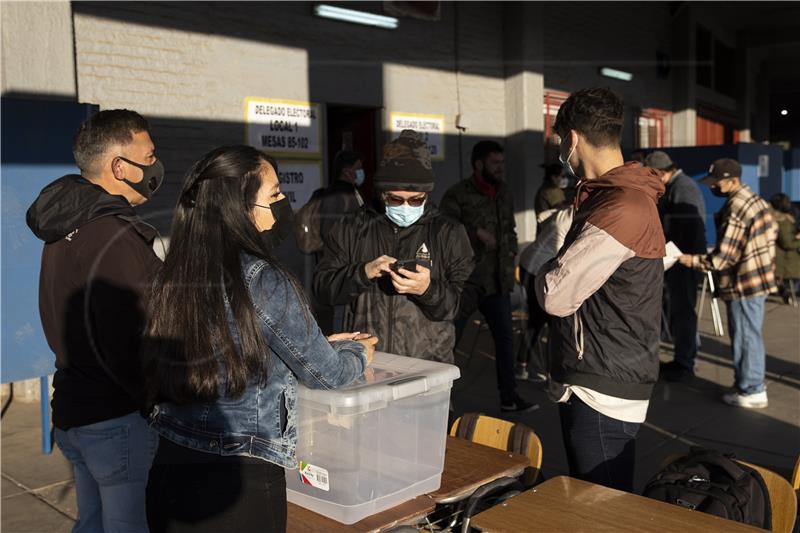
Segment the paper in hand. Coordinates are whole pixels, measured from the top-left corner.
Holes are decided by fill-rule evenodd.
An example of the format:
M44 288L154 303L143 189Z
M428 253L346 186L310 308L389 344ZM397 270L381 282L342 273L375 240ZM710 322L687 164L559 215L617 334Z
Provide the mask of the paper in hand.
M663 259L664 271L669 270L678 260L678 259L683 253L675 244L672 240L666 244L665 251L665 256Z

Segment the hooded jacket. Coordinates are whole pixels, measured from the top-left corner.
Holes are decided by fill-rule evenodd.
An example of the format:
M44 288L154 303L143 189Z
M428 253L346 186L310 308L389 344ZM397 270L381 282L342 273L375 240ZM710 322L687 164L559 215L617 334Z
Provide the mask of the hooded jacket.
M665 242L656 204L665 191L657 171L632 162L613 169L596 179L580 182L576 192L576 211L572 226L557 257L543 266L535 282L537 299L547 313L556 317L552 322L551 375L555 382L585 387L610 396L634 400L648 400L658 376L658 356Z
M42 256L39 293L40 315L45 336L56 357L53 404L53 425L63 430L124 416L143 407L142 381L138 354L140 338L145 326L144 296L160 263L151 246L156 234L155 229L141 221L125 198L111 194L78 175L67 175L47 185L27 211L27 223L35 235L45 243Z
M464 226L440 214L437 208L428 201L421 219L407 228L398 227L383 214L366 207L350 213L337 223L328 235L322 257L314 276L314 293L321 302L330 305L345 305L344 330L374 333L380 339L376 349L407 356L452 363L455 344L455 328L453 322L462 304L463 289L474 268L473 253ZM421 296L398 294L387 276L370 281L366 276L364 265L382 255L388 255L400 260L417 260L418 264L431 268L431 285Z

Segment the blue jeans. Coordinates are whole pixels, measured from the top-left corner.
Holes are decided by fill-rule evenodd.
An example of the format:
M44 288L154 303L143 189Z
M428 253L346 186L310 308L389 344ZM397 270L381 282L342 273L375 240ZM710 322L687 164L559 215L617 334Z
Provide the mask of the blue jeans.
M765 375L765 351L762 333L766 296L758 296L750 298L727 301L727 316L735 373L735 388L743 394L751 394L765 391L764 379Z
M125 416L67 430L55 429L55 441L63 454L73 466L79 518L73 529L73 533L116 532L147 532L145 493L150 468L158 446L158 434L149 428L145 420L139 413L135 412Z
M571 476L586 481L629 492L633 491L635 456L635 439L641 424L625 422L605 416L590 407L573 393L567 402L559 404L562 434L565 446Z

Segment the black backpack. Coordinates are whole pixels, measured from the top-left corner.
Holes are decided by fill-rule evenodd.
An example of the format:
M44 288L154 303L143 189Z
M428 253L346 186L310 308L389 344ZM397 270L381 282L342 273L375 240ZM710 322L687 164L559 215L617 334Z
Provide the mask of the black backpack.
M646 485L642 495L647 497L765 529L771 531L772 523L771 508L768 490L762 476L755 470L745 465L735 462L730 454L726 455L714 450L692 447L689 454L674 461L654 476Z
M324 189L317 189L306 204L294 214L295 221L294 232L299 249L305 254L309 254L321 251L324 245L321 233L321 206L324 193Z

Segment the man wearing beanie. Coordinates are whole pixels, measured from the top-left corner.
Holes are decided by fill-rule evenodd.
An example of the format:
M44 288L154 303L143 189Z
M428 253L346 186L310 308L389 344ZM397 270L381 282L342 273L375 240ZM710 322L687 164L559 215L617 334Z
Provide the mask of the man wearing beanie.
M315 273L313 285L315 296L324 304L345 306L344 330L370 332L380 339L376 349L401 355L452 363L455 340L454 320L461 306L463 288L474 267L473 254L465 229L460 224L444 217L430 200L429 194L434 188L434 176L429 153L419 133L405 129L398 138L385 146L382 160L373 181L379 198L379 210L366 206L349 214L335 224L328 235L321 260Z

